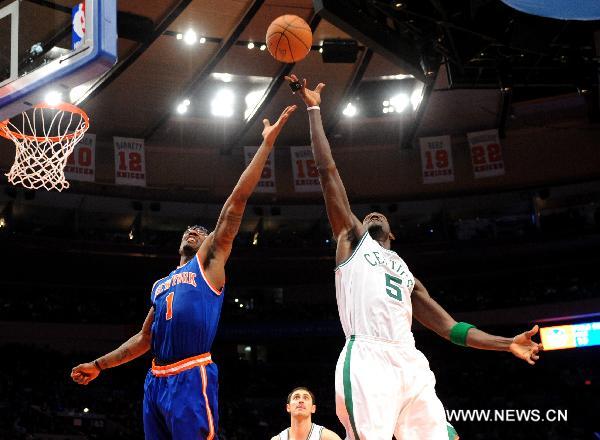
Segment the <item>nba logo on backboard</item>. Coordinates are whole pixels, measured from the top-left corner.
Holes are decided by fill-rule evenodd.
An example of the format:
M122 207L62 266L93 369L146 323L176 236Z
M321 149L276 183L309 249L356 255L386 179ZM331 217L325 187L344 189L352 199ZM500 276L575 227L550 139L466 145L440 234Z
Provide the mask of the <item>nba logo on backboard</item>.
M72 8L72 49L74 50L79 48L84 41L85 35L85 3L80 3Z

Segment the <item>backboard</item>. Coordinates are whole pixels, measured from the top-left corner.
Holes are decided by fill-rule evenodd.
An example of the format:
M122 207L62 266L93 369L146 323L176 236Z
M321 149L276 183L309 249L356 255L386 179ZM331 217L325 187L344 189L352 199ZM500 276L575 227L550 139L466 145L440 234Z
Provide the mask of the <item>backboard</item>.
M43 101L49 92L57 93L64 102L75 101L74 89L102 75L114 65L117 59L117 0L0 0L0 121L14 116Z

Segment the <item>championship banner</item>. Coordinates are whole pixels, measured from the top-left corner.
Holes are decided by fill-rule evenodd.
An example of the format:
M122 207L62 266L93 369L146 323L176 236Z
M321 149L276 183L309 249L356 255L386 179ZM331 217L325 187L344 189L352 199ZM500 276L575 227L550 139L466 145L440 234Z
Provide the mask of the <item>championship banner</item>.
M454 175L451 145L451 138L448 134L444 136L430 137L424 137L419 139L420 143L422 171L424 184L430 184L448 182L454 181Z
M468 141L470 145L472 164L475 178L482 178L503 175L505 172L501 146L497 129L468 133L467 134Z
M310 146L300 146L298 147L290 147L290 151L292 164L294 184L294 188L296 192L321 192L321 187L319 179L318 170L316 166Z
M256 187L255 192L270 193L275 193L276 191L275 171L274 154L272 150L268 157L262 172L261 177ZM244 151L245 163L247 168L259 147L249 146L245 146Z
M115 152L115 183L121 185L146 186L145 148L143 139L117 137L113 137Z
M66 166L64 170L65 178L68 180L84 181L95 182L95 154L96 134L85 134L79 142L74 147L72 154L68 157Z

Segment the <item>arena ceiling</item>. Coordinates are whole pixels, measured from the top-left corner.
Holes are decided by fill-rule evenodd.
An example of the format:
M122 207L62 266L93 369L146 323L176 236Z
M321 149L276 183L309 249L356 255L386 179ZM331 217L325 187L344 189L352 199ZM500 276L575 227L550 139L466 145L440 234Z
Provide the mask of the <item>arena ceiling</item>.
M262 117L274 118L284 106L295 102L282 77L291 71L314 82L321 81L327 84L323 108L328 133L352 131L352 142L411 144L423 113L416 111L394 116L358 114L351 123L341 113L347 105L391 84L402 85L399 75L411 75L424 82L424 109L430 94L427 86L437 82L437 89L463 89L461 93L444 99L442 103L485 101L495 114L484 117L479 126L502 124L502 108L514 98L533 97L598 88L598 57L592 36L600 27L599 23L551 20L527 15L511 9L498 0L351 0L345 1L307 0L120 0L118 4L119 62L108 74L91 83L85 93L74 100L92 115L92 130L100 137L124 136L145 138L148 145L191 145L197 148L217 148L225 154L240 146L258 142ZM260 48L269 23L282 14L295 14L305 19L314 30L314 48L308 57L295 65L281 64ZM354 62L326 63L318 49L322 42L330 39L357 40L359 49ZM238 102L235 116L228 118L213 117L209 104L216 90L225 85L233 89ZM306 118L295 118L280 138L281 144L306 144L308 130ZM434 111L426 119L461 130L466 118L462 114ZM24 0L42 7L71 11L66 1ZM186 114L177 114L177 106L187 98L191 104ZM184 35L192 29L196 34L196 43L186 45ZM248 109L243 100L249 92L255 92L254 104ZM434 133L438 127L430 125L423 130ZM246 46L249 42L256 44L252 50Z
M225 156L240 150L241 146L259 144L263 117L275 119L284 106L300 102L292 95L283 78L290 71L307 78L313 86L318 80L327 84L322 107L326 129L336 148L352 148L357 145L394 145L394 149L377 149L379 156L401 148L411 148L417 135L465 133L470 130L505 127L511 102L566 93L588 95L598 107L599 22L579 22L544 19L514 11L498 0L350 0L344 1L300 0L118 0L119 62L108 74L89 84L86 92L74 99L91 116L91 130L107 144L115 136L144 138L148 147L166 153L187 149L218 151ZM314 48L306 58L295 65L281 64L260 48L270 21L283 14L295 14L305 19L314 30ZM358 113L353 119L342 114L349 102L365 105L372 96L380 106L381 97L390 96L395 88L420 89L423 99L421 105L402 114ZM325 62L319 50L322 42L343 40L358 41L355 61L339 63ZM224 85L233 89L238 103L234 117L227 118L212 116L209 105L217 91ZM279 138L278 145L304 145L309 143L308 118L296 114ZM132 198L163 200L168 194L145 189L148 195L112 187L112 194ZM66 1L23 0L43 8L70 10ZM176 107L186 98L191 102L187 113L179 114ZM248 109L244 98L251 92L258 92L258 98ZM195 43L187 45L185 35L192 29L196 35ZM111 193L98 190L89 185L82 192L105 195ZM35 28L44 29L42 20ZM230 167L232 161L220 161ZM321 202L317 194L312 200Z

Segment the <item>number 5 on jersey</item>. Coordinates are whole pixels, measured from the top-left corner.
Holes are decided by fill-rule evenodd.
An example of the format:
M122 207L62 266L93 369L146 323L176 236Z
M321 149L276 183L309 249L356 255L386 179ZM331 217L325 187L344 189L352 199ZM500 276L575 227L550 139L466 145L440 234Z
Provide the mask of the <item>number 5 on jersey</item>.
M171 292L165 297L167 306L166 313L166 320L168 320L172 319L173 313L173 306L174 292Z
M386 294L392 298L402 302L402 295L401 291L402 279L398 278L386 273L385 275L386 283Z

